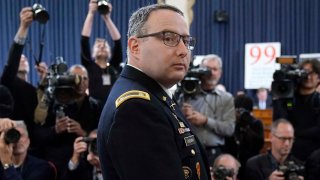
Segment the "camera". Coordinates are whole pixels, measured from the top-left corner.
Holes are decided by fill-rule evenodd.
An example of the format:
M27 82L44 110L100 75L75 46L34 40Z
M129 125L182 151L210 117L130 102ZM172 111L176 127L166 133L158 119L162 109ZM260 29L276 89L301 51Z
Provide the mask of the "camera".
M39 22L39 23L44 24L49 20L49 13L47 11L41 4L36 3L32 6L33 18Z
M5 132L4 139L6 144L17 143L19 140L21 136L20 132L14 128L9 129L6 133Z
M200 88L201 82L200 78L203 76L211 76L211 71L206 68L201 67L197 66L190 66L189 70L188 70L187 74L182 81L178 84L177 93L178 95L183 94L185 98L186 97L193 97L201 91L201 86Z
M88 145L88 151L91 152L96 155L98 154L97 151L97 138L85 137L84 136L82 141L87 143Z
M108 14L109 12L108 0L98 0L97 2L98 6L98 10L100 14Z
M280 57L276 58L276 62L280 64L281 64L281 66L280 70L276 70L273 75L272 90L272 92L273 98L278 99L289 99L294 97L294 94L297 84L302 81L302 80L307 78L308 74L307 72L302 69L300 69L297 63L296 57L292 56L283 56L285 57Z
M62 57L57 57L56 59L56 63L51 65L48 69L48 73L47 77L48 85L46 90L47 98L48 96L48 101L57 101L58 104L69 104L73 102L73 101L77 96L76 88L81 82L81 77L77 75L72 75L67 72L68 68L67 64L65 62Z
M285 180L299 180L298 176L303 174L304 168L304 166L296 163L297 162L292 161L288 161L281 165L279 166L279 170L284 173Z
M249 111L244 108L236 108L236 110L239 114L239 121L238 119L237 123L240 127L240 130L244 130L247 129L248 126L252 123L253 119L253 117L251 116Z
M220 166L214 168L213 171L213 175L215 180L224 180L228 177L232 177L231 178L234 176L234 172L233 169L228 169L225 167L220 165Z

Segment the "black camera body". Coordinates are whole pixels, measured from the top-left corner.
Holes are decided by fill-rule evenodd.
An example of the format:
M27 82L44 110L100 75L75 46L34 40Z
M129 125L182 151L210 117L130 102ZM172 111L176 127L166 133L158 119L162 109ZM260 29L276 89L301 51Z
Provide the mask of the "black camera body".
M4 140L6 144L17 143L19 140L21 136L20 132L14 128L9 129L7 132L6 132L4 136Z
M215 167L213 170L213 175L215 180L224 180L228 177L231 177L231 179L234 175L234 171L231 169L227 169L226 167L222 166L217 166L219 167Z
M108 4L108 0L98 0L97 2L98 6L98 10L100 14L108 14L110 10Z
M250 113L250 111L249 111L244 108L236 108L236 110L239 114L239 120L237 120L237 124L240 126L240 130L246 130L251 123L253 122L253 118Z
M283 172L285 179L286 180L299 180L299 178L298 176L303 174L304 168L304 166L296 163L297 162L292 161L288 161L283 164L284 165L279 166L279 171Z
M41 4L35 3L32 7L33 16L34 20L38 21L39 23L44 24L49 20L49 13L47 11Z
M184 97L192 97L199 93L201 90L201 86L200 88L201 82L200 78L203 76L209 76L211 75L211 71L206 68L204 68L197 66L191 66L188 71L186 76L184 78L178 85L177 92L184 95Z
M55 100L60 104L68 104L72 102L76 97L77 95L76 91L76 87L81 83L81 77L77 75L72 75L67 72L68 71L68 67L66 63L64 61L62 57L58 57L56 60L56 63L51 65L48 70L48 74L47 78L48 82L48 86L46 90L47 96L50 102Z
M294 97L294 93L298 83L304 79L308 77L308 73L302 69L300 69L297 63L296 57L291 56L293 57L280 57L276 58L276 62L280 64L281 64L281 66L280 70L275 71L273 75L274 82L273 80L272 85L272 92L273 98L278 99L289 99Z
M84 136L82 141L87 143L88 145L88 151L91 152L96 155L98 154L97 151L97 138L85 137Z

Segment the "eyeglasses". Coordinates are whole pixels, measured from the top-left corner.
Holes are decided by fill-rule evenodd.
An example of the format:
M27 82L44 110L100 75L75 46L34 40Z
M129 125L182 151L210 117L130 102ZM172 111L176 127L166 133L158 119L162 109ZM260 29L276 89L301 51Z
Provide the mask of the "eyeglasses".
M283 143L287 141L287 140L291 143L295 141L295 138L293 137L282 137L277 135L273 133L273 137L274 136L278 139L282 141Z
M160 32L154 33L138 36L138 38L143 38L153 36L162 38L164 44L171 47L174 47L178 45L181 39L188 50L193 50L195 45L195 38L194 38L190 36L184 36L173 32L167 31L162 31Z
M20 70L19 69L18 74L25 75L29 73L25 70Z

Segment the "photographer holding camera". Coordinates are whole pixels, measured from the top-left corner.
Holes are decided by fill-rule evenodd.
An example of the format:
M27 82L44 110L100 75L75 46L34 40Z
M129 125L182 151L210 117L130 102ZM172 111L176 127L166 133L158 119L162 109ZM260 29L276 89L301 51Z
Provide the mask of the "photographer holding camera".
M203 145L205 146L209 161L210 164L213 164L214 160L218 155L222 153L222 149L225 143L225 137L233 135L235 124L235 114L233 98L231 94L227 92L220 91L215 88L221 76L222 72L222 61L220 57L214 54L205 56L200 65L202 67L210 69L211 74L201 76L201 88L200 92L196 94L192 97L185 100L182 105L182 110L188 121L196 127L196 133Z
M84 23L81 35L81 61L83 65L87 68L89 75L90 80L89 85L89 94L93 97L99 100L103 103L105 102L111 88L117 78L119 74L119 68L122 61L122 57L121 36L117 28L113 22L111 18L112 6L107 0L90 0L88 13ZM90 49L89 39L91 34L94 16L98 10L102 17L114 43L114 46L112 52L109 44L105 39L99 38L96 39L91 54Z
M225 151L233 155L239 160L241 164L245 165L248 159L253 156L258 155L260 151L264 144L264 132L263 125L261 121L254 118L251 114L253 107L253 102L251 98L245 95L237 95L234 100L236 113L236 122L235 131L232 137L226 138L226 142ZM244 166L242 166L239 171L239 178L244 180Z
M62 171L68 163L68 161L73 151L72 145L75 139L80 136L86 136L91 131L97 127L101 111L101 105L99 101L89 96L85 92L89 84L88 74L84 66L77 64L69 68L69 71L63 77L73 79L70 77L78 77L82 80L78 83L73 82L67 86L64 84L54 84L56 90L60 90L54 93L54 98L49 104L47 116L43 124L37 124L35 128L36 142L39 147L38 156L53 162L57 168L58 172L58 177L60 177ZM59 74L57 77L53 77L53 79L59 79Z
M215 160L213 165L212 180L237 180L237 177L239 169L241 166L241 165L236 158L229 154L220 154Z
M70 160L69 161L68 166L65 171L63 177L62 175L62 180L68 180L72 179L83 180L103 180L102 175L100 167L100 162L99 158L97 154L97 148L96 144L97 136L97 129L91 131L88 137L82 137L82 136L75 139L73 146L73 154Z
M56 178L55 169L52 165L47 162L43 160L28 154L28 149L30 144L30 140L28 134L27 127L23 121L13 121L7 118L0 118L0 160L2 166L0 172L0 179L21 180L21 179L25 180L44 179L53 180ZM8 137L8 132L13 129L15 130L20 134L17 137L16 142L9 142L5 139L11 138L12 141L14 137Z
M7 87L10 91L14 100L13 111L8 117L15 120L23 120L26 124L30 133L31 145L30 149L32 150L34 146L33 140L34 116L34 111L37 105L37 95L36 88L32 84L28 82L28 74L30 69L28 59L22 54L27 36L29 28L32 22L37 19L35 14L35 10L31 7L23 7L20 12L20 25L18 30L15 36L9 52L8 59L3 71L1 78L1 83ZM43 74L41 70L39 70L43 68L43 64L41 62L36 68L41 78Z
M320 81L319 74L320 76L320 64L319 60L315 59L308 59L303 61L299 65L299 69L304 72L305 76L297 78L296 77L297 81L291 89L287 87L290 91L295 91L291 99L292 103L288 103L287 98L278 98L273 101L274 113L274 119L283 118L289 119L295 129L295 134L296 140L294 146L293 144L292 152L296 157L302 161L305 161L310 154L315 150L320 148L320 93L316 92L316 88ZM271 89L275 92L276 89Z
M271 143L271 150L265 154L261 154L253 157L248 160L246 164L245 173L245 180L264 180L266 179L271 180L276 180L280 179L285 180L301 180L305 179L302 176L304 168L303 164L293 156L290 155L291 149L295 139L294 134L294 129L291 123L284 119L280 119L273 122L271 129L270 139Z

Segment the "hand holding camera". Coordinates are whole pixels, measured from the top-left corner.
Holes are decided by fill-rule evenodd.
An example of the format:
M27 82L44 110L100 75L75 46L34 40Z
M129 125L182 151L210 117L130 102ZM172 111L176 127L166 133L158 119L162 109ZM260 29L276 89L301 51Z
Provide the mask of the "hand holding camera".
M15 122L8 118L0 118L0 134L1 132L0 139L0 159L2 164L10 164L12 163L11 156L12 158L13 148L13 143L15 143L19 141L20 137L20 135L19 131L15 129L16 125Z
M0 136L0 159L2 164L12 164L12 160L11 157L12 159L13 149L13 144L7 144L4 139L5 134L3 131Z
M19 141L21 135L19 131L15 129L16 125L15 122L8 118L0 118L0 132L5 135L4 136L3 138L5 143L8 144L10 144L15 143Z
M74 149L73 154L71 160L74 164L77 164L79 162L79 158L84 155L84 154L86 151L94 153L96 156L97 152L97 145L96 140L98 139L91 137L79 137L75 139L73 147Z
M304 174L304 169L305 169L304 165L298 163L294 161L286 161L285 163L279 166L279 171L281 171L285 180L298 180L305 179L300 175Z
M67 116L61 116L63 117L56 116L56 120L55 129L56 133L59 134L64 132L67 131L68 125L68 121L69 117Z
M30 7L26 7L22 9L20 13L20 26L24 28L28 28L32 22L33 20L33 15L32 8Z
M86 133L82 128L79 122L78 122L74 120L69 118L67 124L67 129L68 133L74 133L78 135L79 136L85 136L86 134Z

